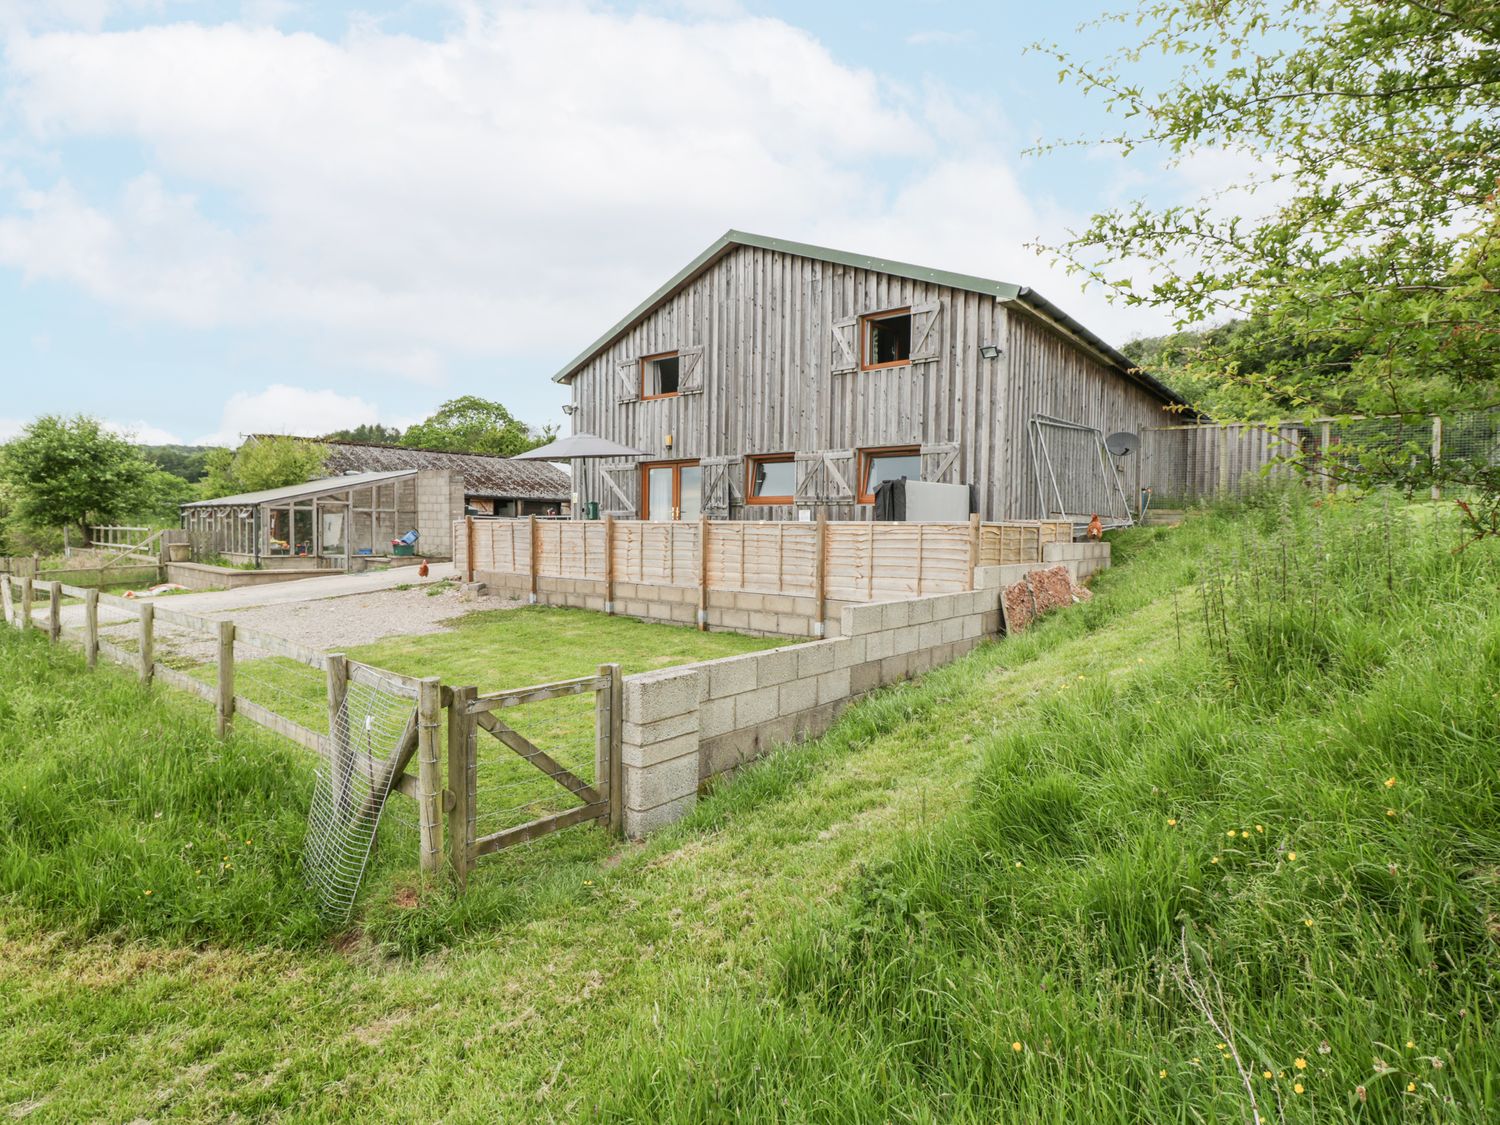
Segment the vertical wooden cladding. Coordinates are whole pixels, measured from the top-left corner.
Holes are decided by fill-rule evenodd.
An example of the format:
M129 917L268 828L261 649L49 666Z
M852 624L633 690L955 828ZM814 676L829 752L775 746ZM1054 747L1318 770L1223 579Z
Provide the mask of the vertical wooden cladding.
M1038 317L1014 307L1008 315L1007 375L996 423L1004 437L996 443L993 475L997 478L999 507L1010 517L1035 517L1043 515L1037 494L1026 427L1030 416L1043 414L1094 427L1107 433L1117 430L1141 431L1149 427L1171 424L1175 420L1160 399Z
M580 369L574 378L577 428L645 451L650 459L733 459L727 470L739 479L745 456L881 446L958 444L961 450L953 478L981 482L981 503L988 501L987 475L976 471L992 447L993 429L985 414L995 406L993 388L1001 363L979 357L980 345L1000 342L1006 314L993 297L758 247L738 246L728 252ZM937 343L923 348L933 358L875 371L834 373L839 321L902 307L924 310ZM639 356L701 347L702 393L645 401L620 402L621 370ZM618 515L636 515L601 478L613 462L579 461L572 465L583 495ZM736 494L729 514L744 519L794 518L794 506L745 506ZM838 519L865 516L867 510L839 504L828 513Z

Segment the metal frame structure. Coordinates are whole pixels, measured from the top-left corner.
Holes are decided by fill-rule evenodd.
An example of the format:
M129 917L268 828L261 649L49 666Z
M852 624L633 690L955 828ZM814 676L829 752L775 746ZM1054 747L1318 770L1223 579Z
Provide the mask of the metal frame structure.
M1102 429L1042 414L1034 414L1028 420L1027 427L1038 499L1043 519L1069 520L1081 531L1096 514L1104 527L1111 529L1135 524L1117 467L1105 448L1105 436ZM1047 443L1045 429L1049 428L1092 436L1102 511L1070 511ZM1064 480L1073 487L1083 486L1083 481L1069 481Z

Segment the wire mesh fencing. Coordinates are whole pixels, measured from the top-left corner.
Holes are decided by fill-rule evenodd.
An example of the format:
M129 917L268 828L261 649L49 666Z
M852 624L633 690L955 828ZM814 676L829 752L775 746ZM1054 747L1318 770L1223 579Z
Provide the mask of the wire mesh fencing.
M1363 482L1378 481L1402 484L1464 479L1460 467L1500 466L1500 408L1439 416L1417 415L1191 425L1151 428L1140 433L1140 446L1135 455L1114 459L1137 514L1148 508L1173 509L1216 497L1239 495L1272 484L1294 481L1330 491Z
M367 666L345 663L348 674L330 673L327 700L328 746L318 768L310 807L303 863L305 874L318 893L325 915L343 921L349 917L370 859L390 791L400 777L418 737L417 698L409 684Z

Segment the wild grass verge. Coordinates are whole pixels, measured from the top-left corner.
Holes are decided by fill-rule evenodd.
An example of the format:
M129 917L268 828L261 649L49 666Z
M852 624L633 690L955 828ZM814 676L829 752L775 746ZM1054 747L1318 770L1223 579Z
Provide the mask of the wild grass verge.
M1182 602L1183 649L1173 662L1070 686L991 739L967 809L865 873L835 908L807 920L782 942L772 987L703 999L674 1021L641 1021L631 1032L623 1080L606 1098L605 1119L639 1121L1107 1121L1494 1120L1500 1106L1496 989L1500 984L1500 750L1500 551L1485 543L1454 555L1454 530L1378 504L1313 508L1292 496L1189 523L1158 566L1132 570L1142 589L1128 598L1102 598L1035 634L1036 646L1188 578L1199 588ZM1127 538L1122 555L1156 550L1153 531Z

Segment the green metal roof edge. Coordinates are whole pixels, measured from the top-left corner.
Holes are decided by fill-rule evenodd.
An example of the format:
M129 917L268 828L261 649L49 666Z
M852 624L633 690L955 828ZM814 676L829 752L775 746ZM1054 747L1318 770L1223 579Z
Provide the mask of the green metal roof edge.
M996 297L1004 302L1022 301L1067 328L1114 363L1128 377L1175 404L1188 405L1182 397L1141 369L1111 345L1029 287L985 278L730 229L551 377L555 383L566 382L577 370L650 311L735 246L746 246L786 253Z

